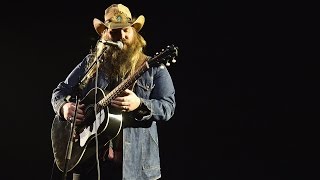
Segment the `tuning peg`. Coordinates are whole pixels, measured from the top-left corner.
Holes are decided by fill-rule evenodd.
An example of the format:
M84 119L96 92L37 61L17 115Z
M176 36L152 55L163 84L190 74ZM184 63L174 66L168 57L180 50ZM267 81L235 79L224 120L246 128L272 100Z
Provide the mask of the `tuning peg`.
M176 59L172 59L172 63L176 63Z
M168 62L167 61L166 66L170 66L170 63Z

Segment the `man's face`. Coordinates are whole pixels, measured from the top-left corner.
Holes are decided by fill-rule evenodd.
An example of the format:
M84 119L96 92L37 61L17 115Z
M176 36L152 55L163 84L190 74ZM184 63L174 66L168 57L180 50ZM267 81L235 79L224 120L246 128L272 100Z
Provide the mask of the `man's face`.
M114 41L114 42L118 41L122 41L124 44L125 45L131 45L133 40L134 32L134 31L133 27L129 26L121 29L106 29L103 33L102 35L103 39L108 40Z

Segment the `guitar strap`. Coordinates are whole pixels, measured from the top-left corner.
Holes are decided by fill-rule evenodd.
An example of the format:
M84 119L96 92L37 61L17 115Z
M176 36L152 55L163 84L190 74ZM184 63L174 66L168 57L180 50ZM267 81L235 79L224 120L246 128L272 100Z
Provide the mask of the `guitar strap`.
M123 134L122 130L121 130L118 135L113 139L110 141L108 151L108 159L116 163L117 164L121 164L122 162L123 153L122 155L123 149L123 142L122 144L123 138Z

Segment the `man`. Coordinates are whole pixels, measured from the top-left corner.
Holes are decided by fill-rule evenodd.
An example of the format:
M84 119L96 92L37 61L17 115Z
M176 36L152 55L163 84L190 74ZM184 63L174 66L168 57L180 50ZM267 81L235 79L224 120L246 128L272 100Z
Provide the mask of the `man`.
M143 26L145 21L143 14L133 20L130 10L122 4L113 4L105 10L104 22L94 18L93 23L95 30L101 37L92 53L88 54L72 71L64 81L60 82L53 91L51 102L56 114L52 129L52 136L54 153L60 170L64 172L80 174L80 180L91 179L97 180L98 175L102 179L121 179L142 180L159 179L161 175L157 128L156 121L168 121L173 115L176 107L174 86L167 68L159 65L151 66L147 63L153 57L145 55L143 51L147 43L139 33ZM76 124L72 139L73 147L67 146L68 137L56 139L69 134L65 132L72 132L72 124ZM72 149L71 160L64 160L67 148ZM95 145L99 143L97 152L92 153ZM111 128L107 126L114 123ZM99 142L95 141L98 136ZM69 166L64 165L69 162ZM104 133L109 135L101 135Z

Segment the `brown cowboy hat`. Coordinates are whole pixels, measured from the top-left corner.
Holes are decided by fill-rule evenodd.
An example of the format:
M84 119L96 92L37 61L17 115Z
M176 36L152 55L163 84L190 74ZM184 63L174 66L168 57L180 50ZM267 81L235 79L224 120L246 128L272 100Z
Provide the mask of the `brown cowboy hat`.
M112 5L108 7L105 11L105 13L104 17L105 21L103 22L96 18L94 18L93 23L95 29L97 33L101 36L102 32L107 28L114 29L122 28L130 26L132 26L138 31L140 31L143 26L145 21L145 17L141 14L136 20L132 19L131 13L129 9L125 6L121 4L112 4Z

